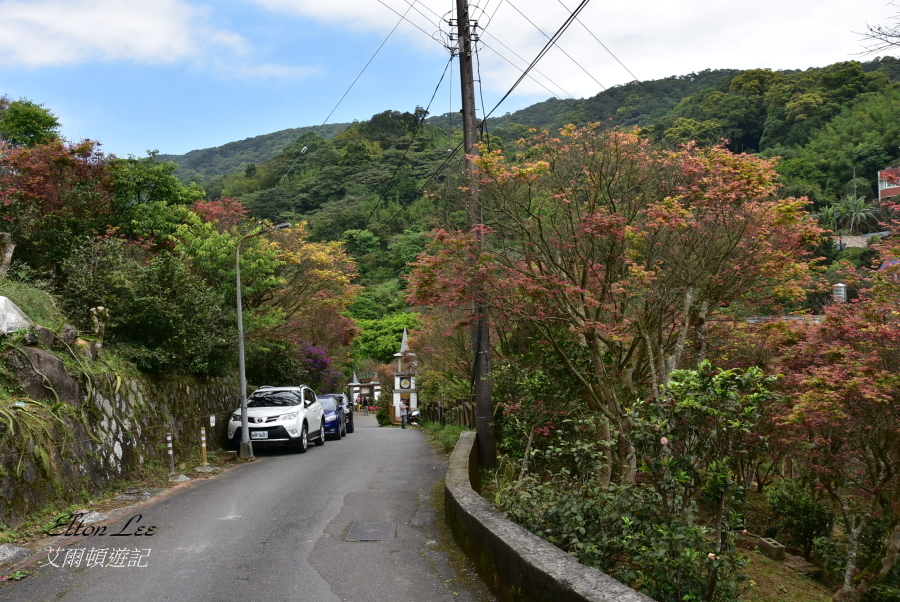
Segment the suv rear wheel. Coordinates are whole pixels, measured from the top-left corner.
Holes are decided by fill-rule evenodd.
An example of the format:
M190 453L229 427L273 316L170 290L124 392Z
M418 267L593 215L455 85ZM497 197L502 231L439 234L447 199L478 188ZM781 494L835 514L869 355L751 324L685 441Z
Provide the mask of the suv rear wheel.
M318 446L324 446L326 439L325 426L324 419L322 423L321 423L319 436L314 443Z

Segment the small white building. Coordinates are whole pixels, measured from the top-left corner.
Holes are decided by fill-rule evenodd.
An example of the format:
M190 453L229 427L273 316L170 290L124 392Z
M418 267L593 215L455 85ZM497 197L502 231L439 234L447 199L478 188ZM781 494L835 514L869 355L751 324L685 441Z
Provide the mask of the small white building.
M368 398L371 404L376 404L380 396L381 390L381 385L377 378L364 378L361 382L354 370L352 382L348 384L351 399L353 403L361 402L362 398Z

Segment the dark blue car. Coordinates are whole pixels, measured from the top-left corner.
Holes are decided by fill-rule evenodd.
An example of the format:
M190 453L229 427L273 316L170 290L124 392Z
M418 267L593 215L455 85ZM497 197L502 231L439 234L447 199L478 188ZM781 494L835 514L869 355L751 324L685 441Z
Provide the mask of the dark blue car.
M345 410L344 408L335 397L328 395L321 395L316 397L321 403L324 409L325 431L326 436L329 436L338 441L347 434L347 422Z

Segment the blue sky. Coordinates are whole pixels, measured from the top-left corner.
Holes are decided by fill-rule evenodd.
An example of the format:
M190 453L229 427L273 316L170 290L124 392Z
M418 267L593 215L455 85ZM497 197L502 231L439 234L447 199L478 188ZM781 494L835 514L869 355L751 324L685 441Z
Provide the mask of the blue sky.
M21 0L0 0L0 94L42 103L59 117L65 138L99 140L108 153L143 155L150 149L177 154L288 128L321 124L337 105L329 123L362 120L387 109L409 111L429 103L450 55L430 34L440 39L441 18L455 8L455 0ZM554 49L495 114L513 111L552 96L587 97L636 77L645 80L713 68L751 68L798 69L863 58L861 35L867 24L892 23L900 9L881 0L739 0L633 0L614 2L592 0L558 43L565 53ZM557 30L580 0L469 0L483 30L479 58L484 104L490 111L544 45L546 38ZM432 115L460 109L456 64L453 81L445 79L431 108ZM338 107L344 93L386 38L387 43Z

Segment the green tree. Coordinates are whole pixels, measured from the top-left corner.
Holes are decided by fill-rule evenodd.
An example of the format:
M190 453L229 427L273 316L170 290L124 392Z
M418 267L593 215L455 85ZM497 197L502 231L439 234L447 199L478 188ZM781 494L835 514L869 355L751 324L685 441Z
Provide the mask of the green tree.
M351 353L355 360L375 359L383 363L391 362L394 354L398 352L404 329L416 329L421 325L418 316L412 313L396 313L377 320L357 320L357 324L360 329L360 334L354 342Z
M64 305L75 323L85 329L90 327L90 308L100 306L109 308L110 316L106 332L107 340L143 370L153 372L165 370L208 375L221 375L230 363L233 355L233 310L224 305L217 291L192 272L183 257L166 251L156 256L144 248L119 239L96 239L72 253L62 266L65 276Z
M0 141L4 142L13 147L26 146L30 147L51 142L59 138L58 130L60 125L56 116L42 105L23 99L10 102L7 97L0 97Z
M479 155L486 232L482 246L474 233L438 231L427 255L422 255L410 276L411 304L463 310L478 302L496 313L495 325L522 324L533 330L545 349L552 348L576 380L581 381L584 406L597 415L597 437L610 455L599 481L631 480L635 469L628 409L640 396L658 397L675 368L704 358L706 351L706 323L725 307L744 304L749 312L779 301L804 298L803 282L810 276L806 245L818 241L818 227L804 209L805 200L775 198L773 162L716 148L708 149L689 147L673 153L659 151L633 133L564 128L558 138L545 137L516 161L507 161L499 152Z

